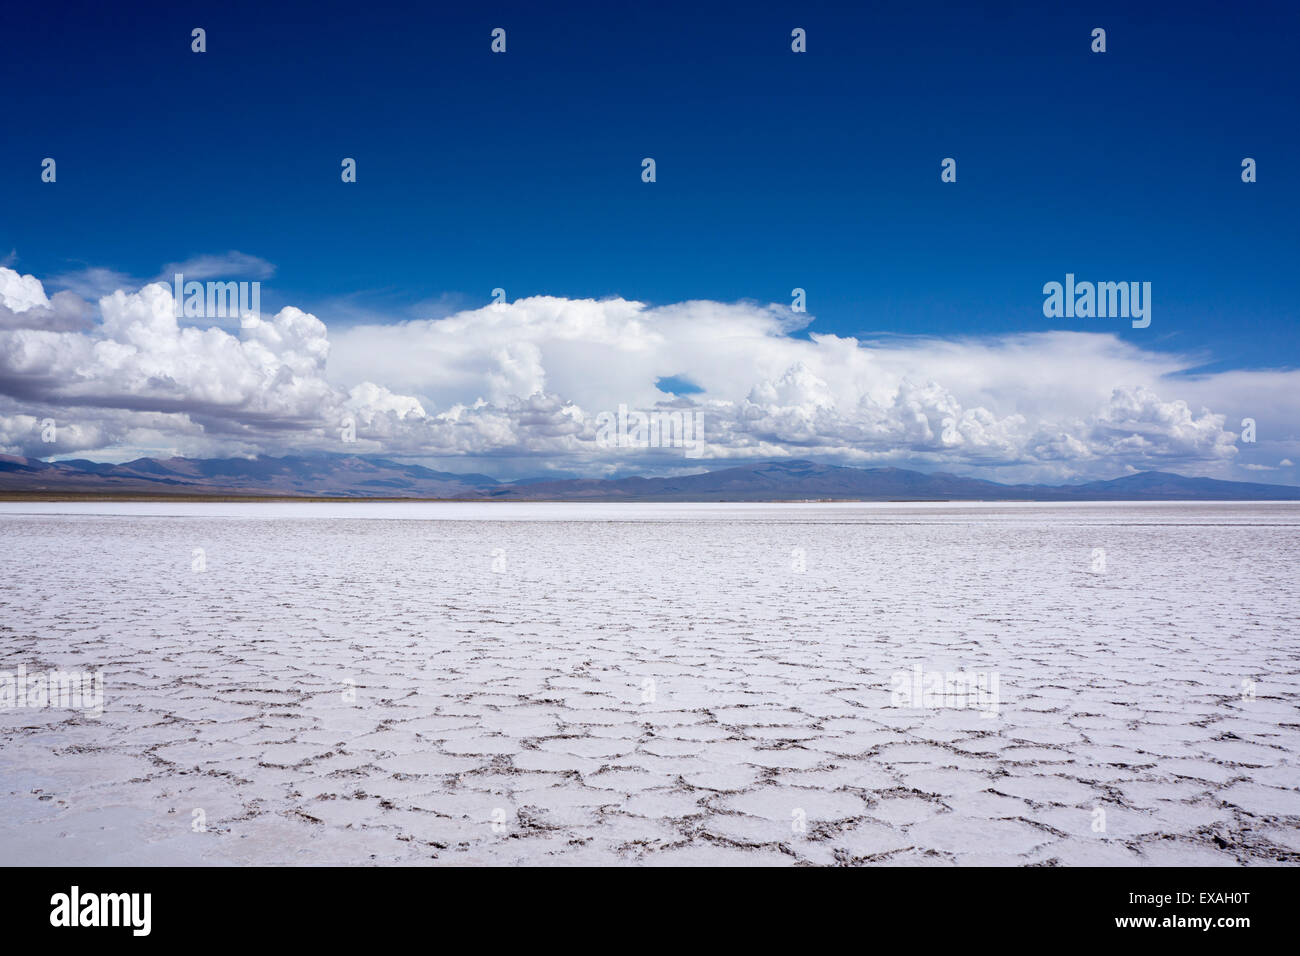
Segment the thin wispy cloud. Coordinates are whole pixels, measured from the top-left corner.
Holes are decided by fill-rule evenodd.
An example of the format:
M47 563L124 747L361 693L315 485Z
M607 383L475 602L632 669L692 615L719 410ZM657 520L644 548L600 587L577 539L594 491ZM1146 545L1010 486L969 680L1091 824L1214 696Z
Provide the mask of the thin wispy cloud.
M219 279L224 280L239 279L262 280L270 278L277 272L275 265L259 257L235 251L225 253L200 255L165 265L155 281L171 282L176 274L183 274L187 280Z

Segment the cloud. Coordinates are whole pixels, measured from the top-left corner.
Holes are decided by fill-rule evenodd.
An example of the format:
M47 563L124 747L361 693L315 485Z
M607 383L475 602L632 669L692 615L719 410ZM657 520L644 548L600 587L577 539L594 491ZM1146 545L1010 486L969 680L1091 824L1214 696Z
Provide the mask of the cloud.
M111 440L110 434L94 423L65 423L61 428L56 419L48 416L40 418L26 414L6 415L0 414L0 449L8 448L36 457L63 454L100 446Z
M275 454L311 449L380 453L469 466L592 473L697 469L708 462L785 457L940 468L1016 480L1113 476L1128 469L1163 468L1224 474L1239 453L1229 422L1259 408L1275 434L1294 437L1300 420L1300 372L1280 371L1187 375L1203 357L1150 352L1108 334L1050 332L977 339L896 338L873 340L797 332L806 320L782 306L694 301L655 307L624 299L584 300L538 297L423 320L355 325L331 333L319 318L292 306L236 331L183 327L174 317L170 286L156 282L133 292L118 289L100 299L101 322L93 328L62 328L50 319L0 325L0 447L35 455L52 454L32 438L32 423L49 416L78 425L67 451L164 446L184 454ZM622 406L645 410L689 407L703 415L706 453L687 462L680 448L612 448L597 439L597 416ZM0 268L0 304L14 316L56 309L36 278ZM665 380L695 382L692 393L669 396L656 386ZM1293 447L1280 438L1274 452L1293 454ZM357 444L341 444L350 423Z
M118 289L127 288L136 288L140 283L129 275L120 271L102 267L87 267L51 277L50 284L55 287L86 300L95 300Z
M0 329L42 329L52 331L75 331L88 330L91 326L92 308L83 300L71 292L60 292L47 298L41 283L33 275L21 275L7 268L0 267Z
M164 266L157 279L164 282L171 282L176 273L182 273L187 280L226 279L260 280L270 278L275 272L275 265L259 257L234 251L222 254L211 254L195 256L179 262L170 263Z
M176 273L182 273L187 280L264 280L274 275L277 267L262 258L237 251L230 251L225 253L200 255L165 265L153 281L171 284ZM122 271L103 267L86 267L55 275L48 280L51 286L70 293L82 299L95 301L118 290L139 288L143 282ZM9 266L10 262L0 262L0 267Z

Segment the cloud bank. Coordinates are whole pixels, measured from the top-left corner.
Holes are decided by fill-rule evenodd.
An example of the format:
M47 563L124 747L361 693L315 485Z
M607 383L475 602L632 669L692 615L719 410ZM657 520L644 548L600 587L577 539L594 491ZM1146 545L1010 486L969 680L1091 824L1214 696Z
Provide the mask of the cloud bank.
M206 456L325 451L382 454L483 470L598 474L692 470L750 459L805 457L848 464L893 464L1015 480L1112 476L1147 467L1244 478L1246 464L1278 469L1269 480L1286 480L1300 420L1300 372L1287 370L1188 375L1204 358L1144 350L1111 334L1048 331L992 338L865 340L803 331L807 318L781 306L695 301L653 307L636 301L532 297L427 320L353 326L331 333L318 317L292 307L233 331L175 319L171 289L164 282L113 291L93 306L67 290L48 298L39 279L0 266L0 451L42 457L76 454L114 460L132 451ZM622 406L643 410L691 407L704 415L705 451L689 461L675 448L612 448L598 440L597 416ZM678 397L655 388L660 379L686 379L700 390ZM1244 415L1259 421L1260 443L1243 446L1238 435ZM52 418L58 426L52 444L40 425Z

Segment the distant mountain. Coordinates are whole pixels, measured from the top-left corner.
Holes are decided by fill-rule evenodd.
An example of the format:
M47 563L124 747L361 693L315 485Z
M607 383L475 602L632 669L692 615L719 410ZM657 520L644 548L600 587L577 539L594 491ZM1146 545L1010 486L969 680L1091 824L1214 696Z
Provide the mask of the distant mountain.
M381 497L489 500L652 501L889 500L1025 500L1048 501L1157 500L1300 500L1300 487L1237 482L1150 472L1076 485L1010 485L940 473L931 474L896 468L859 469L800 460L757 463L682 477L652 478L538 480L504 483L485 475L447 473L377 457L321 454L278 458L262 456L250 459L141 459L116 465L79 460L54 462L0 455L0 494L250 495L370 498Z
M317 455L303 456L214 459L169 458L164 460L144 458L118 465L76 460L49 463L34 459L0 455L0 491L66 493L173 494L235 494L360 497L473 497L482 489L497 486L497 480L478 474L451 474L371 456Z
M1108 500L1300 500L1300 487L1234 482L1149 471L1122 478L1079 485L1010 485L940 473L931 474L896 468L859 469L797 460L739 466L687 477L570 480L513 485L503 484L484 492L483 497L518 499L709 501L746 501L823 499L846 500L1029 500L1052 501Z

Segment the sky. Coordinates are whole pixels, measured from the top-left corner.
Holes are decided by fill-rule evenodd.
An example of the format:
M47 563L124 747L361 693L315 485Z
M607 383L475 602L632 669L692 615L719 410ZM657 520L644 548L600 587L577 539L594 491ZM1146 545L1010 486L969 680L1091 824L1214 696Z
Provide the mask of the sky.
M949 471L999 480L1075 480L1151 470L1300 484L1300 336L1296 336L1299 187L1286 163L1300 152L1294 46L1300 11L1293 3L761 4L139 4L131 15L99 4L29 4L6 11L6 130L0 150L0 453L103 460L335 451L369 453L495 475L668 473L785 457ZM702 412L704 454L601 441L597 415L665 403ZM1150 320L1044 315L1045 283L1150 282ZM209 315L171 318L171 276L260 282L259 322ZM342 182L342 159L356 160L356 182ZM806 31L806 53L791 50L793 29ZM205 29L206 51L192 51L194 27ZM955 159L955 183L941 180L944 159ZM1255 159L1255 182L1242 182L1244 158ZM505 29L505 53L491 50L495 28ZM1105 29L1106 52L1093 52L1095 28ZM43 159L55 159L55 182L43 181Z

